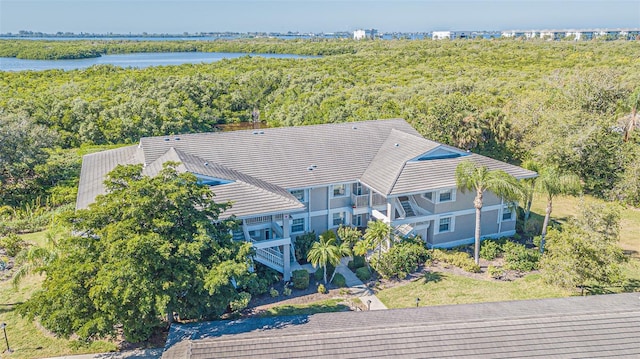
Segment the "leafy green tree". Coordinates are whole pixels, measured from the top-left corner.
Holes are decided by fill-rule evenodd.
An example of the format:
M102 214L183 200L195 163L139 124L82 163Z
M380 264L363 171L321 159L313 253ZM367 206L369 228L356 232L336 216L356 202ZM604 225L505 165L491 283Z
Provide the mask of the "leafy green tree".
M489 191L512 202L522 195L522 187L518 181L512 176L503 171L499 170L491 171L483 166L478 166L469 160L465 160L458 165L455 172L457 186L463 193L468 190L477 192L474 201L474 206L476 213L475 236L474 259L477 265L479 262L480 240L481 234L481 212L483 205L483 198L484 192Z
M31 318L37 317L45 327L62 336L79 335L82 339L114 335L117 327L121 326L126 339L135 342L147 339L155 329L170 322L175 312L183 320L211 318L221 315L238 296L231 282L231 278L242 279L248 274L251 251L249 244L232 241L230 231L236 223L230 220L218 220L220 213L227 208L228 204L216 204L208 187L199 185L195 176L188 173L177 173L174 163L167 163L156 177L141 176L141 165L115 167L105 182L108 193L97 197L95 203L88 208L69 214L68 221L79 236L63 238L59 243L58 257L42 268L46 273L46 278L40 291L18 309L21 313Z
M362 235L361 231L354 227L346 226L341 225L337 230L337 234L342 243L346 243L351 250L357 242L361 239Z
M559 230L549 230L547 250L541 260L540 265L543 277L546 282L570 289L578 287L583 291L585 286L592 285L600 286L613 284L622 280L622 273L620 265L627 259L618 245L620 212L618 208L612 205L596 204L580 205L580 212Z
M314 268L322 267L324 272L323 276L325 284L327 284L327 267L329 264L335 267L340 262L341 256L340 249L336 242L336 238L324 234L319 236L319 241L314 243L313 244L308 254L308 261L312 264Z
M378 249L378 262L380 261L382 253L383 246L390 242L391 230L390 225L384 222L380 221L369 221L366 228L364 236L364 240L367 248L373 250Z
M540 252L544 253L545 239L550 218L552 212L553 198L559 195L576 194L581 190L581 184L578 176L574 174L561 172L558 168L552 167L548 167L542 169L538 178L535 183L535 189L536 191L545 195L547 200L547 204L545 212L545 216L542 228L540 248Z
M45 163L48 156L46 149L54 144L55 138L54 134L45 127L37 124L31 119L24 115L5 114L0 108L0 195L0 204L10 204L16 206L20 203L11 200L12 196L5 195L5 191L10 189L19 191L28 187L28 182L34 178L36 165Z

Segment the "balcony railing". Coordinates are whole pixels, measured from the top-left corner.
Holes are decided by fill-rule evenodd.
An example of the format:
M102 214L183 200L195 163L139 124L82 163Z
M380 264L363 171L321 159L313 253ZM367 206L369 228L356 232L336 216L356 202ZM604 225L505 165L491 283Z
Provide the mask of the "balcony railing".
M372 201L371 206L378 206L385 205L387 202L386 198L379 194L373 193L372 195L368 194L362 195L357 195L351 194L351 203L354 208L361 208L370 206L369 199L371 195Z

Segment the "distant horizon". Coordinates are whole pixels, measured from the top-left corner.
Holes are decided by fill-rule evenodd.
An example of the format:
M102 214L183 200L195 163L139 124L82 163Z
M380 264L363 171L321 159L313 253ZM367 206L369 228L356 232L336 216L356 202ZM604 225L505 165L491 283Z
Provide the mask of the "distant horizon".
M104 34L143 34L219 33L224 32L249 33L313 33L352 32L357 29L373 28L385 33L397 32L406 33L441 31L477 31L640 28L640 1L636 0L467 0L400 0L394 1L370 0L197 0L1 0L0 5L0 33L18 33L22 30L52 34L62 32Z
M301 35L326 34L352 33L357 30L368 30L372 29L378 31L374 28L360 28L352 31L325 31L321 32L275 31L244 31L246 32L232 31L191 32L171 33L151 33L147 32L135 33L118 33L110 32L106 33L86 32L41 32L30 30L21 30L15 33L10 32L4 33L0 33L0 36L18 36L29 37L50 36L54 37L59 36L111 36L134 37L155 36L160 37L164 36L173 37L194 37L205 36L215 34L275 34L284 35L288 34ZM482 29L459 29L443 30L437 29L418 31L385 31L380 33L390 34L394 33L399 34L405 33L408 34L413 33L424 34L441 31L456 31L497 33L509 31L563 31L576 30L580 31L591 30L608 30L612 31L619 30L640 30L640 27L619 27L613 28L610 27L606 28L539 28L486 30Z

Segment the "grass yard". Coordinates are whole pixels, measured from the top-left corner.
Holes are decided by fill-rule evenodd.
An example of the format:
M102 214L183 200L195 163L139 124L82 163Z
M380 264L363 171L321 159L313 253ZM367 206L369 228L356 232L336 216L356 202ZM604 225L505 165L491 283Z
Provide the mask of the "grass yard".
M420 305L423 306L472 303L562 297L571 296L570 292L543 283L538 274L531 274L514 281L496 281L475 279L450 273L437 272L412 282L408 284L383 290L375 295L389 308L401 308L416 307L416 298L420 298Z
M109 352L116 349L115 344L104 341L97 341L89 344L73 340L57 338L43 330L32 321L26 319L17 314L15 309L16 305L26 301L40 286L44 277L35 275L26 278L16 290L10 281L0 282L0 323L7 323L7 335L13 354L2 353L1 359L38 358L75 354ZM45 231L20 236L25 240L38 245L44 245L46 241ZM0 343L0 352L6 350L3 337Z
M40 287L43 277L39 276L31 276L26 278L18 289L14 289L10 281L0 282L0 321L7 324L6 330L10 345L14 352L10 354L4 353L2 359L38 358L76 354L106 352L115 350L116 346L110 342L98 341L87 344L74 340L57 338L41 329L33 322L18 315L15 310L15 305L25 301ZM0 351L5 349L4 339L0 346Z
M274 316L297 315L309 315L319 313L348 311L350 307L344 304L344 299L336 298L305 304L276 306L268 309L261 316Z

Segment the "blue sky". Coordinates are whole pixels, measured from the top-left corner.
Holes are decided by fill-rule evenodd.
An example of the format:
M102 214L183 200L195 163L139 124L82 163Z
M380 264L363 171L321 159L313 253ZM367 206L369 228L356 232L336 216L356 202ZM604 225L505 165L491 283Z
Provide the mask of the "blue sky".
M490 1L400 0L395 1L367 0L299 0L295 1L251 0L222 1L215 0L0 0L0 33L15 32L26 30L53 33L60 31L98 33L167 33L233 31L239 32L266 31L282 31L319 32L350 31L360 28L374 28L384 31L485 30L569 28L606 28L629 27L640 28L640 0L627 1L515 0Z

